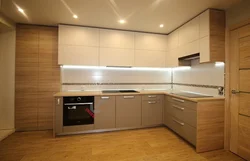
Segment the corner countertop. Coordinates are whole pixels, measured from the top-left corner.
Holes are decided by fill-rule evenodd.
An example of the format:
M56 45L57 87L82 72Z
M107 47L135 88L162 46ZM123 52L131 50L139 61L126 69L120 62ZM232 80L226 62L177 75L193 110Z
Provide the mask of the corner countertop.
M140 91L137 93L103 93L100 91L88 91L70 92L72 91L66 92L59 92L54 95L54 97L59 97L76 96L117 96L134 95L141 95L158 94L167 95L178 98L191 101L193 102L210 101L223 100L226 98L222 96L209 97L197 98L191 98L180 96L171 93L173 92L166 90L142 90L144 91Z

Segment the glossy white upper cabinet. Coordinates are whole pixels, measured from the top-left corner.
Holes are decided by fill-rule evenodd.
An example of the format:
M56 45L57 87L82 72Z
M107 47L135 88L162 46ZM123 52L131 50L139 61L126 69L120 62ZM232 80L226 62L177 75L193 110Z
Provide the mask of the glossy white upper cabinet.
M179 46L180 46L184 45L188 43L196 40L199 39L199 17L197 17L193 19L185 24L181 27L180 26L179 33Z
M99 29L75 26L59 25L59 42L58 47L59 51L58 52L58 63L62 65L79 65L94 66L98 66L99 64Z
M134 49L129 49L111 48L100 48L100 66L134 66Z
M168 49L167 35L152 34L146 33L135 33L135 49L142 50L148 50L163 51L167 51Z
M210 28L210 25L209 20L210 22L209 16L210 18L209 14L210 16L209 10L208 10L204 12L199 16L199 22L200 26L199 31L199 37L202 38L208 36L210 34L209 32Z
M134 32L122 31L114 30L100 29L100 47L115 48L121 48L130 49L134 49Z
M165 61L167 53L165 51L161 51L145 50L135 50L135 66L138 67L165 67Z
M60 64L67 65L79 65L94 66L98 66L99 64L98 59L99 61L99 48L95 47L90 47L78 45L59 45L58 63Z
M99 47L99 29L93 28L83 27L73 26L63 25L59 25L59 45L79 45L84 46Z
M179 48L174 48L176 49L172 49L168 51L167 56L165 60L166 60L166 67L169 67L167 68L172 67L177 67L179 66L178 59L179 52Z
M168 35L168 49L170 50L174 49L178 47L179 39L179 32L180 31L176 30Z

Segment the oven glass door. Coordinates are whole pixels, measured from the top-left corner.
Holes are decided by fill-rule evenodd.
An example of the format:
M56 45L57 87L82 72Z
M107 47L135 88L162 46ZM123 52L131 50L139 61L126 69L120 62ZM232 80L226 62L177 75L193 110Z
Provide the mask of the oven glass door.
M63 116L63 125L66 126L82 125L93 124L94 122L94 112L93 103L69 103L64 105Z

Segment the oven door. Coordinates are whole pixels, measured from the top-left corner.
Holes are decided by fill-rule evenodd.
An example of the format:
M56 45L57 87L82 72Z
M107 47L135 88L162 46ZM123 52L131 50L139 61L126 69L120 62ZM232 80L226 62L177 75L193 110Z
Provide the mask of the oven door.
M68 126L81 125L94 124L94 106L92 102L88 103L65 103L63 109L63 126Z

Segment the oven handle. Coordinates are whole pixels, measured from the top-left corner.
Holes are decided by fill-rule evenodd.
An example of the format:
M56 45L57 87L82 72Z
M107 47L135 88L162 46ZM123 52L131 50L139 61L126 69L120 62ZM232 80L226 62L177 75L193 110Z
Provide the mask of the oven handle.
M87 102L89 103L66 103L63 105L93 105L93 103L91 102Z

